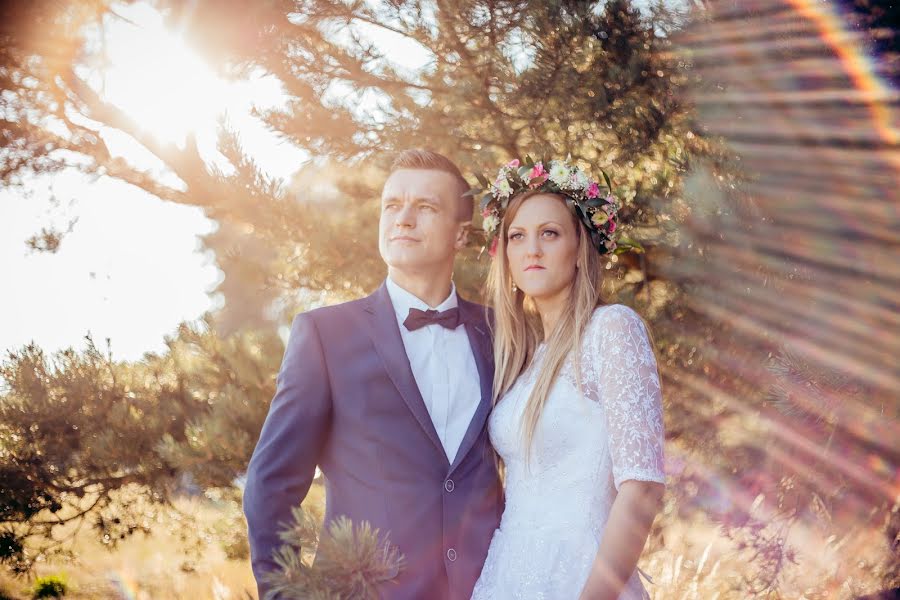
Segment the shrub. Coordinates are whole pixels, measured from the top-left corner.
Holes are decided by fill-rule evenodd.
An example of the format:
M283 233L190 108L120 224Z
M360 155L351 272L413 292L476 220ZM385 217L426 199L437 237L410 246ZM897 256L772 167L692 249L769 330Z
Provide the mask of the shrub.
M51 576L40 577L36 579L33 589L33 598L57 598L65 596L68 590L68 585L66 579L61 575L49 575Z

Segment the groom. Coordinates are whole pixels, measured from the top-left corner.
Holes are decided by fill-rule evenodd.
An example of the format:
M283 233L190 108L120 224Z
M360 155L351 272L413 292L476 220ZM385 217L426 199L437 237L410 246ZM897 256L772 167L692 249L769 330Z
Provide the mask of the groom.
M388 268L388 278L370 297L296 315L277 381L277 390L248 468L243 507L249 526L253 570L262 600L267 589L261 576L276 567L271 554L279 546L278 523L291 521L291 509L306 497L318 464L326 479L326 524L343 514L356 523L366 521L386 535L405 557L405 568L381 590L382 597L394 599L468 600L480 572L502 509L502 491L485 427L491 403L493 370L490 339L484 308L458 297L451 278L455 253L464 246L473 210L471 198L461 196L469 189L458 168L447 157L427 151L407 150L396 159L382 191L379 251Z

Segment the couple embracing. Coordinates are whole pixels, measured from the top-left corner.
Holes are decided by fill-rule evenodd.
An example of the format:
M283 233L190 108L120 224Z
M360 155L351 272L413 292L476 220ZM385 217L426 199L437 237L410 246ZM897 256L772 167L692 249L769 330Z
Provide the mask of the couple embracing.
M660 505L664 486L662 405L656 360L648 329L636 312L621 304L604 304L599 293L605 254L615 249L616 203L583 173L563 160L520 167L516 160L502 168L488 198L484 221L493 256L488 284L493 313L458 296L451 277L456 253L466 245L474 204L459 170L446 156L410 149L397 157L383 189L378 246L389 272L384 284L366 298L301 314L294 319L271 406L248 468L244 499L254 571L262 600L267 592L264 574L276 568L271 554L281 545L277 530L308 492L318 464L326 480L326 523L342 515L380 529L405 557L404 568L380 590L383 598L400 600L635 599L647 597L636 565Z

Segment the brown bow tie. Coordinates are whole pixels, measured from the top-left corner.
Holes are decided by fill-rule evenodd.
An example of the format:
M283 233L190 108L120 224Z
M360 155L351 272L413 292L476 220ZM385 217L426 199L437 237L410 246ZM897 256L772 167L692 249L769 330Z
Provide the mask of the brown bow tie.
M440 325L450 330L456 329L461 323L459 316L459 309L456 307L445 311L429 310L423 311L412 307L403 325L410 331L414 331L428 325L433 324Z

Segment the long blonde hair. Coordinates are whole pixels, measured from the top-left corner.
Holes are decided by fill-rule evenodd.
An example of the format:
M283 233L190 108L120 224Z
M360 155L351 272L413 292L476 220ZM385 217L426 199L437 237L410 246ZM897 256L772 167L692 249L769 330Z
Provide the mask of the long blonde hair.
M491 265L487 282L488 295L493 305L495 318L494 337L495 374L492 399L495 404L512 386L533 361L538 344L546 341L541 369L527 402L523 419L523 434L529 454L536 428L551 387L568 356L575 357L576 382L581 389L581 367L578 359L582 334L596 307L603 304L600 285L603 269L601 256L594 247L586 230L573 213L572 217L578 237L577 267L569 292L569 309L562 311L553 333L544 332L541 320L534 303L520 290L514 290L506 252L508 228L523 203L530 197L543 192L531 191L516 196L510 201L498 234L497 254ZM558 197L561 202L566 202L562 196L551 194Z

